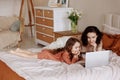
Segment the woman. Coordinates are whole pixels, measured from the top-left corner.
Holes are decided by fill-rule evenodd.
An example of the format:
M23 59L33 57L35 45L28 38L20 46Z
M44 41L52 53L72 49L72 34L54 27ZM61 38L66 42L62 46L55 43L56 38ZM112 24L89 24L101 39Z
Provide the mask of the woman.
M11 50L10 52L17 55L25 57L34 58L42 59L46 59L58 61L64 62L68 64L71 64L76 62L80 60L81 59L83 58L80 56L80 52L81 48L80 41L78 39L74 38L69 38L66 43L64 48L60 48L52 50L48 49L44 49L40 52L36 54L34 54L31 52L19 49L14 50L16 51Z
M81 38L82 44L82 52L91 52L98 51L102 50L102 39L101 41L102 37L102 34L96 26L88 26L84 31L82 34Z

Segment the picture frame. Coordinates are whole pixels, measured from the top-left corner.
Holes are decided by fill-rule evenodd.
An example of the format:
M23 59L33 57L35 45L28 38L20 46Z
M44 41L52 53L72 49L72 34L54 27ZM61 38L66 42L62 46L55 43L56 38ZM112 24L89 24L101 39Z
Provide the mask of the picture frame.
M62 7L68 7L68 0L60 0Z
M68 7L68 0L49 0L48 2L48 6L51 7Z

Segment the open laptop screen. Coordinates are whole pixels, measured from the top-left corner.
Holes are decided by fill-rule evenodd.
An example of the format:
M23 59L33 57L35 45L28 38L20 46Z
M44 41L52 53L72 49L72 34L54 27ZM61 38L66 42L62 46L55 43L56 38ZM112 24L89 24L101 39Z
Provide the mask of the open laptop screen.
M110 64L109 63L109 56L111 52L110 50L104 50L106 51L101 51L91 52L87 52L85 56L85 67L88 68L102 66Z

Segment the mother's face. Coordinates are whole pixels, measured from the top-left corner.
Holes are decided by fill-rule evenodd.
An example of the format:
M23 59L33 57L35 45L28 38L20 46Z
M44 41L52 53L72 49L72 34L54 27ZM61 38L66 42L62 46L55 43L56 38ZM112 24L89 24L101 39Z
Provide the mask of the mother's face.
M95 32L89 32L87 35L88 44L90 45L94 45L96 43L97 35Z

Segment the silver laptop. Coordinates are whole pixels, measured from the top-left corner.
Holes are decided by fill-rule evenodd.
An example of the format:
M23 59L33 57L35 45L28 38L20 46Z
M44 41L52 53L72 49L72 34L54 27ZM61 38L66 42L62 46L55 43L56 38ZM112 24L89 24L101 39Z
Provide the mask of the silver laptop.
M98 67L99 66L108 65L109 63L109 57L111 53L111 51L110 50L106 50L104 51L91 52L87 52L85 56L85 68Z

